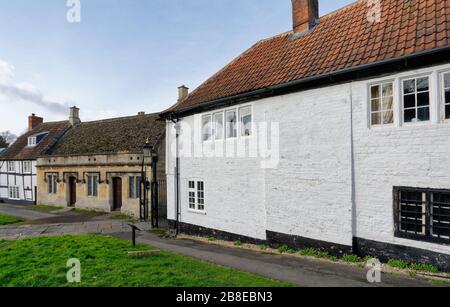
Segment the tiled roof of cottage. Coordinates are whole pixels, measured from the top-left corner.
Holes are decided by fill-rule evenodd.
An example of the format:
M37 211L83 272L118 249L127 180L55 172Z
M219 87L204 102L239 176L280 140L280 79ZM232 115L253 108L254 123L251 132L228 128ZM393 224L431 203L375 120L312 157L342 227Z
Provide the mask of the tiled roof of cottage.
M158 114L148 114L135 116L87 122L79 124L72 128L52 150L50 155L55 156L80 155L101 154L130 153L142 153L143 147L148 138L151 145L155 145L165 136L165 122L158 120Z
M381 0L381 22L370 22L367 16L369 11L367 0L360 0L331 14L321 17L319 23L310 34L292 40L292 31L259 42L245 52L200 86L186 98L165 112L177 112L190 109L201 104L290 82L316 76L405 56L449 45L450 27L450 0Z
M26 133L21 136L1 155L0 159L7 160L34 160L38 157L45 154L48 149L71 127L68 121L61 121L59 122L49 122L40 124L35 128L33 130ZM28 147L28 137L38 134L48 132L48 134L40 143L33 147Z

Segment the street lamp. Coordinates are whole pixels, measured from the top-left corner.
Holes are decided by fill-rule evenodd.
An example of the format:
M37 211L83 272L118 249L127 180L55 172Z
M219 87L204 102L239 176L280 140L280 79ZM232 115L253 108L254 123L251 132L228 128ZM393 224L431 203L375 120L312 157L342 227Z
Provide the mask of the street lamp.
M140 218L143 222L148 220L148 183L146 173L146 165L145 163L146 159L150 159L151 157L152 147L149 142L148 138L143 148L143 155L141 171L140 194L139 196L140 200Z
M154 146L150 144L148 138L143 148L143 154L141 176L141 183L140 206L140 214L141 220L146 221L148 220L148 193L149 183L147 179L146 172L146 167L145 161L151 159L152 171L151 194L152 223L152 227L158 228L158 187L157 172L158 154Z
M152 146L150 154L151 154L152 168L152 180L151 184L152 198L152 227L157 228L159 227L159 219L158 215L159 215L158 205L159 201L158 197L158 183L157 172L158 154L156 148Z

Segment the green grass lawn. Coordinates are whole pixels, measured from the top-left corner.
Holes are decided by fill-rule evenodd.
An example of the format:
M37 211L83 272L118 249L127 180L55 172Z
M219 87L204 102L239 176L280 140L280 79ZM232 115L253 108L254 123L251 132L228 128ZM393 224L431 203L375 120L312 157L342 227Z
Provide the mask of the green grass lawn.
M5 225L13 224L23 222L24 220L18 217L6 215L0 214L0 226Z
M133 248L129 242L111 237L99 236L64 236L60 237L48 237L18 240L10 245L0 248L0 286L41 286L46 287L57 286L83 286L87 287L96 286L102 287L107 286L120 287L125 286L180 287L205 287L242 286L249 287L272 286L291 286L287 283L274 281L248 273L215 265L188 257L164 251L146 258L131 258L127 255L127 251L140 250L150 250L145 246L140 246ZM68 284L66 278L67 269L66 264L69 258L78 258L81 263L81 284Z

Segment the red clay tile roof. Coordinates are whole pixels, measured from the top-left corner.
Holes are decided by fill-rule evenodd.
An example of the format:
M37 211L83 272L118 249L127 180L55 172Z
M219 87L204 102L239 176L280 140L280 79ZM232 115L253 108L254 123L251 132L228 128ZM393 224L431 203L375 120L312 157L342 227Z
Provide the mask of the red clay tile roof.
M50 146L54 144L70 127L69 121L62 121L60 122L51 122L43 123L39 125L34 129L24 134L17 139L4 153L0 158L0 160L34 160L38 157L44 154ZM48 132L48 135L36 146L32 147L28 147L28 137L37 134L44 132Z
M165 135L165 122L159 120L158 114L148 114L142 115L110 119L88 122L83 122L77 125L68 132L52 149L48 155L56 156L106 154L125 153L142 153L143 147L147 139L153 145L157 145Z
M383 61L443 47L449 45L450 27L450 0L381 0L381 22L372 23L368 21L368 0L362 0L321 18L319 23L311 33L293 40L291 31L272 38L260 41L200 86L185 99L166 111L183 111L204 103L293 81Z

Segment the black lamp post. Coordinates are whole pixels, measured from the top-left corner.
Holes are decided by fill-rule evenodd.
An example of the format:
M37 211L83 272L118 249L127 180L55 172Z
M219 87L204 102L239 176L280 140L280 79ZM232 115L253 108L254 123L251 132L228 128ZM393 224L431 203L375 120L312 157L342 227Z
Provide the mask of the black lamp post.
M158 185L157 171L158 155L157 150L152 146L151 150L152 172L152 183L151 181L152 201L151 203L152 207L152 227L157 228L159 227L159 221L158 214L159 216L158 207L159 204Z
M150 184L147 179L146 172L146 159L151 159L152 170L151 193L151 207L152 227L157 228L159 227L158 212L158 202L159 204L158 194L157 165L158 161L158 154L154 146L150 145L149 140L147 140L144 146L143 150L143 154L141 176L140 214L141 220L146 221L148 220L148 192Z
M140 195L140 218L143 222L148 220L148 187L149 187L147 178L146 173L145 160L151 158L151 153L153 148L150 144L148 138L143 148L143 155L141 172Z

